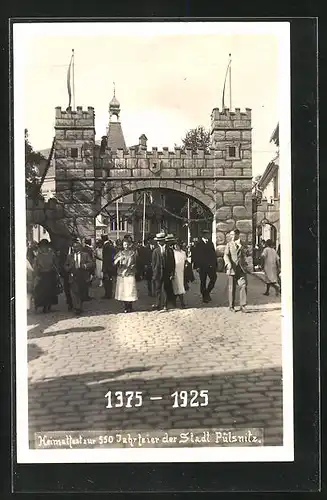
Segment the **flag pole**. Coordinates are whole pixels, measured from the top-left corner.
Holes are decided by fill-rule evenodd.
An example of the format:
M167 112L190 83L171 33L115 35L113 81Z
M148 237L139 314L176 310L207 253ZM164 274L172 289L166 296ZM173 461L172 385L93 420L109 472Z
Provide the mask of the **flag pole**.
M191 237L190 224L190 199L188 196L187 201L187 211L188 225L187 223L188 231L188 250L190 250Z
M145 239L145 230L146 212L146 192L144 192L143 195L143 218L142 235L142 241L144 247Z
M231 59L229 59L228 65L226 71L223 88L222 97L222 109L224 112L225 108L225 94L227 78L228 76L231 78L230 67L231 63ZM231 83L231 79L230 80ZM230 55L231 57L231 54Z
M117 240L118 240L120 235L119 228L119 201L117 198L116 203L116 224Z
M72 67L72 74L73 90L73 109L75 112L75 85L74 68L74 49L72 49L72 56L73 60Z
M231 54L229 54L229 86L230 102L230 112L232 109L232 93L231 76L231 62L232 62L231 58Z

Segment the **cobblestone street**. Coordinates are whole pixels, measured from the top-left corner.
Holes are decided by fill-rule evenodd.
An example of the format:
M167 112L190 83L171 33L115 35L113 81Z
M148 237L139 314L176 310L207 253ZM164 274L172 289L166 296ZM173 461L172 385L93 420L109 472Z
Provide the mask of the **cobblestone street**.
M270 297L262 296L266 286L256 277L249 276L248 297L249 314L231 313L227 306L227 277L219 273L211 304L201 304L198 279L186 295L187 309L175 309L164 312L151 312L152 300L147 294L144 282L139 283L139 299L132 314L123 314L121 304L114 300L102 300L103 289L93 287L90 293L95 299L85 304L85 314L78 318L68 312L62 294L56 311L45 315L41 313L28 315L29 399L29 426L31 445L35 431L65 430L164 429L220 427L233 428L264 427L265 445L282 445L282 379L281 356L281 303L272 291ZM171 394L177 390L208 390L209 406L173 408ZM105 396L109 391L142 391L144 406L128 408L106 408L108 400ZM161 400L149 400L150 396L162 396Z

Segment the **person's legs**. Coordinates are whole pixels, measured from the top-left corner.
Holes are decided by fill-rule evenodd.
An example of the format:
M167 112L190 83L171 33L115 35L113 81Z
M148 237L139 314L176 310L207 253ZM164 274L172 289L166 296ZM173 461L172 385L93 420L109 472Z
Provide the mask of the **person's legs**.
M270 287L271 285L270 283L266 283L266 290L263 295L268 296L269 296Z
M162 305L163 293L163 280L158 279L153 281L154 288L155 294L156 299L155 308L160 309L161 309Z
M280 292L280 288L278 284L276 283L271 283L271 285L274 289L277 297L278 295L279 297Z
M229 275L228 278L228 293L229 307L230 309L234 309L235 305L235 301L236 281L236 277L233 275Z
M207 272L205 269L201 268L199 269L200 285L200 291L203 299L205 302L207 295L206 281L207 279Z
M245 307L247 303L247 282L246 275L242 275L238 277L237 281L238 285L240 288L240 303L241 309Z
M181 308L185 308L184 295L182 294L180 294L179 297L181 305Z
M208 298L210 298L210 294L214 287L217 279L217 274L215 269L213 268L209 268L208 273L209 281L207 289Z
M66 299L67 307L68 305L68 310L71 310L73 307L72 297L71 293L71 289L69 281L69 276L67 272L66 272L62 274L63 278L63 286Z

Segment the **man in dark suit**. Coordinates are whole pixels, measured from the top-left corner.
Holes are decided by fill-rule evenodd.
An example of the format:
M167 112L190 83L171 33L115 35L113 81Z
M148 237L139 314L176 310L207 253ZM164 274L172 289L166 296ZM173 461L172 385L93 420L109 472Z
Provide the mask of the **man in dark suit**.
M242 312L246 312L247 292L247 272L246 251L240 239L240 231L236 229L230 232L230 240L225 247L224 260L226 268L226 273L229 277L229 310L235 312L235 300L236 284L238 284L240 291L240 308Z
M82 305L85 300L88 283L88 276L93 264L92 260L87 252L83 251L83 248L79 239L75 238L71 250L67 256L65 264L65 268L68 273L72 300L72 304L76 314L81 314L82 310Z
M144 248L144 255L143 253L144 260L144 268L143 277L146 281L147 283L148 295L152 297L154 294L153 287L153 283L152 260L152 255L154 248L154 241L150 238L149 238Z
M198 270L200 279L200 290L204 303L207 303L211 301L210 294L214 287L217 279L217 258L213 242L209 240L210 231L206 230L202 230L202 239L195 245L192 259L194 268ZM207 278L209 278L208 286L207 283Z
M158 244L157 248L154 249L152 255L152 264L153 280L156 299L156 303L152 308L156 310L161 310L163 301L164 303L164 310L168 310L168 302L171 301L172 295L172 285L171 281L175 273L175 260L173 250L170 246L166 244L166 240L165 233L158 233L154 239Z
M102 262L103 282L104 292L105 290L104 299L111 299L113 295L113 283L116 270L114 264L114 260L115 250L113 245L111 241L109 240L107 235L102 235L103 246L102 249Z

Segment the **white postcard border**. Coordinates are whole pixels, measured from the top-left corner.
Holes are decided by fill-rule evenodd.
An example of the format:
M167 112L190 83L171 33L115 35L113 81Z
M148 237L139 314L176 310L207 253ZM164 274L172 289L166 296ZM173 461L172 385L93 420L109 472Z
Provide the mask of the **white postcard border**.
M18 23L13 25L14 75L14 135L15 257L16 354L16 393L17 463L106 463L121 462L125 463L140 462L273 462L294 461L293 411L293 383L292 262L291 177L290 61L290 22L245 22L219 23L215 22L123 23ZM84 35L93 36L123 35L124 31L130 35L154 36L160 34L252 34L266 33L275 35L279 42L279 83L280 171L280 216L282 275L282 332L283 346L282 350L283 376L283 429L284 441L283 446L269 447L223 447L136 449L52 450L29 450L28 427L28 373L27 350L26 281L26 221L25 194L24 121L23 102L24 40L31 35L79 35L82 26Z

